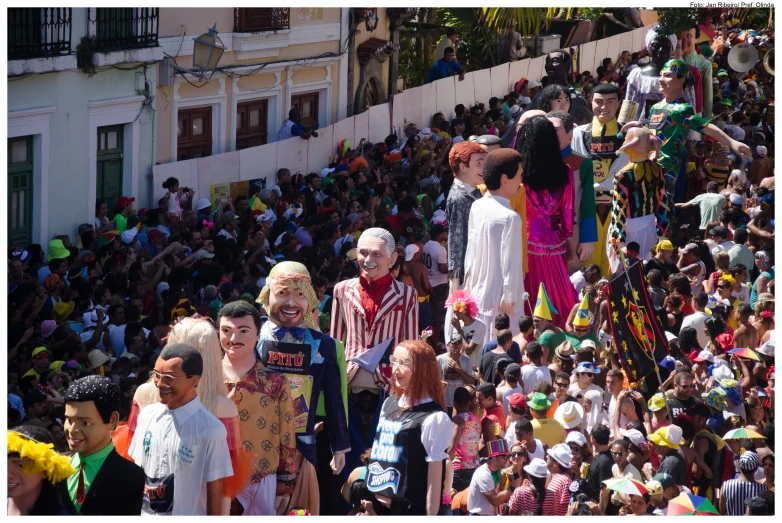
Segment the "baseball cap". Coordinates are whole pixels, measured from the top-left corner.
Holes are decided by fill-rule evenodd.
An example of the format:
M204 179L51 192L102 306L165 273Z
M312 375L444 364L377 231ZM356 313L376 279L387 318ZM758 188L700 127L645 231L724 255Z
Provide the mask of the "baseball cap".
M57 325L54 320L46 320L41 323L40 328L41 337L46 338L50 337L53 333Z
M542 85L542 83L534 80L531 80L528 85L528 88L533 89L531 88L541 87Z
M410 244L405 247L405 261L408 262L412 260L416 253L420 250L418 246L414 244Z
M158 229L150 229L147 234L147 236L148 240L159 239L163 238L166 236Z
M704 350L699 352L694 361L696 362L700 362L707 361L710 363L714 363L714 356L711 352Z
M531 103L531 98L525 96L521 96L519 100L519 103L526 105L532 104Z
M461 341L462 341L462 337L458 332L454 332L450 337L448 344L449 343L457 343Z
M517 409L522 409L527 407L527 402L526 398L523 394L519 393L515 393L508 398L508 400L510 405Z
M734 193L731 193L729 197L730 204L734 205L738 205L740 206L744 204L744 197L738 194Z
M688 253L697 254L699 251L698 245L694 243L689 243L685 245L685 247L680 249L680 253L686 254Z
M521 377L521 367L515 363L511 363L506 367L505 374L506 378L509 376L513 377L517 380Z
M325 168L321 170L320 175L323 178L327 177L327 176L335 171L335 168Z
M665 368L671 371L675 371L676 367L676 361L672 356L668 355L661 360L660 365L660 366Z
M205 258L209 259L214 258L214 254L202 249L197 251L196 252L194 258L196 262Z
M756 149L757 154L762 157L765 157L767 154L767 147L763 146L757 146Z
M645 485L651 497L658 498L663 498L663 488L660 482L655 480L649 480Z
M657 248L658 250L671 251L675 248L670 240L663 240L658 243Z
M122 209L128 205L134 202L135 202L135 198L131 198L123 196L118 199L117 203L117 207L118 209Z
M675 481L671 475L666 473L657 473L653 478L653 480L659 482L663 489L671 487L676 485Z
M750 515L754 516L763 515L769 515L769 508L768 504L764 498L758 496L753 497L745 499L744 503L749 509Z
M619 432L623 437L627 437L634 445L638 446L644 442L645 438L642 433L638 430L634 429L628 429L630 430L620 428Z
M138 233L138 229L135 227L125 230L121 235L121 239L124 244L129 245L132 243Z
M44 352L48 354L48 349L47 351L46 347L36 347L32 352L31 357L34 358L39 354Z

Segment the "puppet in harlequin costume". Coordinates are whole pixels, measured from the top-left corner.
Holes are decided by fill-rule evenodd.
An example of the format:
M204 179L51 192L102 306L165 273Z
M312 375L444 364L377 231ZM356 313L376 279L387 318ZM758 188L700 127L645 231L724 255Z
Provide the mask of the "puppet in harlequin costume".
M568 113L557 111L551 111L546 116L556 128L563 162L570 167L574 174L574 214L573 235L568 241L570 248L570 255L567 261L568 274L572 274L582 268L582 262L590 258L594 251L594 243L597 239L597 230L595 214L595 202L593 168L592 161L583 155L573 152L571 144L574 130L572 117Z
M449 164L454 174L454 181L447 198L445 211L448 224L448 274L451 293L460 288L464 277L464 261L467 245L468 225L471 205L482 196L477 187L483 182L482 174L486 153L481 145L468 141L463 141L453 146L449 154Z
M173 326L166 340L167 344L183 343L193 348L201 354L203 363L203 371L196 389L201 402L207 410L221 421L226 428L228 445L233 472L233 476L222 478L223 500L222 515L229 515L231 500L246 487L251 473L253 453L243 449L240 433L239 413L235 404L227 397L222 377L222 351L218 337L212 322L197 316L183 318ZM129 419L126 425L121 425L113 432L112 437L118 452L128 460L127 452L135 431L139 412L146 404L142 399L153 402L160 401L158 389L151 381L139 387L134 398Z
M69 462L75 471L65 480L58 485L60 496L67 511L72 514L114 516L141 514L145 487L145 474L143 469L134 463L121 457L116 451L111 438L111 432L117 426L122 395L120 389L110 378L92 375L76 380L72 383L63 395L65 403L65 419L64 430L70 449L74 452Z
M630 128L621 150L629 155L630 163L620 169L614 183L611 223L609 237L622 243L638 242L641 253L649 253L657 242L657 235L666 236L669 217L669 208L662 168L654 161L649 159L652 150L660 150L662 143L648 128ZM617 271L617 266L612 268L613 272Z
M751 155L750 147L732 139L706 119L695 115L694 108L683 99L684 89L693 82L693 77L687 64L681 60L675 59L666 62L660 74L660 86L664 99L652 107L647 125L663 142L658 162L663 169L666 180L666 190L670 203L678 175L687 160L687 150L685 142L690 130L701 132L745 156ZM627 126L639 126L640 122L629 122Z
M314 426L318 400L322 390L326 406L325 428L329 435L330 446L334 456L331 465L334 474L339 474L345 464L345 454L351 449L341 390L341 379L334 340L316 330L312 312L320 306L304 264L288 261L279 263L272 268L257 301L269 312L269 320L261 327L257 349L267 369L284 372L290 384L294 405L298 474L288 507L306 506L317 514L320 504L318 486L315 469L317 465Z
M393 339L394 343L405 340L414 340L418 338L418 296L415 289L393 279L389 271L398 258L393 234L383 228L370 228L362 232L357 244L357 260L360 272L359 277L340 282L334 287L330 333L336 339L344 341L347 364L347 376L350 400L348 404L351 442L348 470L360 465L360 455L372 445L382 400L389 388L391 369L387 352L392 346L385 348L383 343Z

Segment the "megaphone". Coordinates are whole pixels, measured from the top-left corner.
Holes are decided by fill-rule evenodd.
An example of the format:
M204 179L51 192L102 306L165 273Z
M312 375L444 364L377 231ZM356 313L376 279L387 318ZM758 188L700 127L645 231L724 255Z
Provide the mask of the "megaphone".
M773 76L775 75L774 62L774 50L773 48L767 52L763 60L763 65L767 72Z
M752 44L739 44L732 48L728 55L728 64L731 69L737 72L747 72L754 67L758 60L758 53Z

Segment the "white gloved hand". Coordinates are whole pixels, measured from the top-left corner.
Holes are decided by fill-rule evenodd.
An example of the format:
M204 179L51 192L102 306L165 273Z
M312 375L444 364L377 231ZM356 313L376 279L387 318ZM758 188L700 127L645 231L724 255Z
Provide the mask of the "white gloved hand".
M578 247L578 253L580 261L584 262L588 260L592 257L594 250L594 244L590 242L591 243L580 243Z

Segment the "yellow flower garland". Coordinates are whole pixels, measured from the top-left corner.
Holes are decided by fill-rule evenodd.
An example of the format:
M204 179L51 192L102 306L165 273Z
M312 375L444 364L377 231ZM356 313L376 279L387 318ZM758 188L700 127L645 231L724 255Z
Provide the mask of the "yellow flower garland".
M68 458L59 454L53 449L53 445L35 441L13 431L7 431L7 454L17 453L20 457L29 461L23 465L23 471L25 475L41 472L45 472L49 481L54 484L67 478L75 472Z

